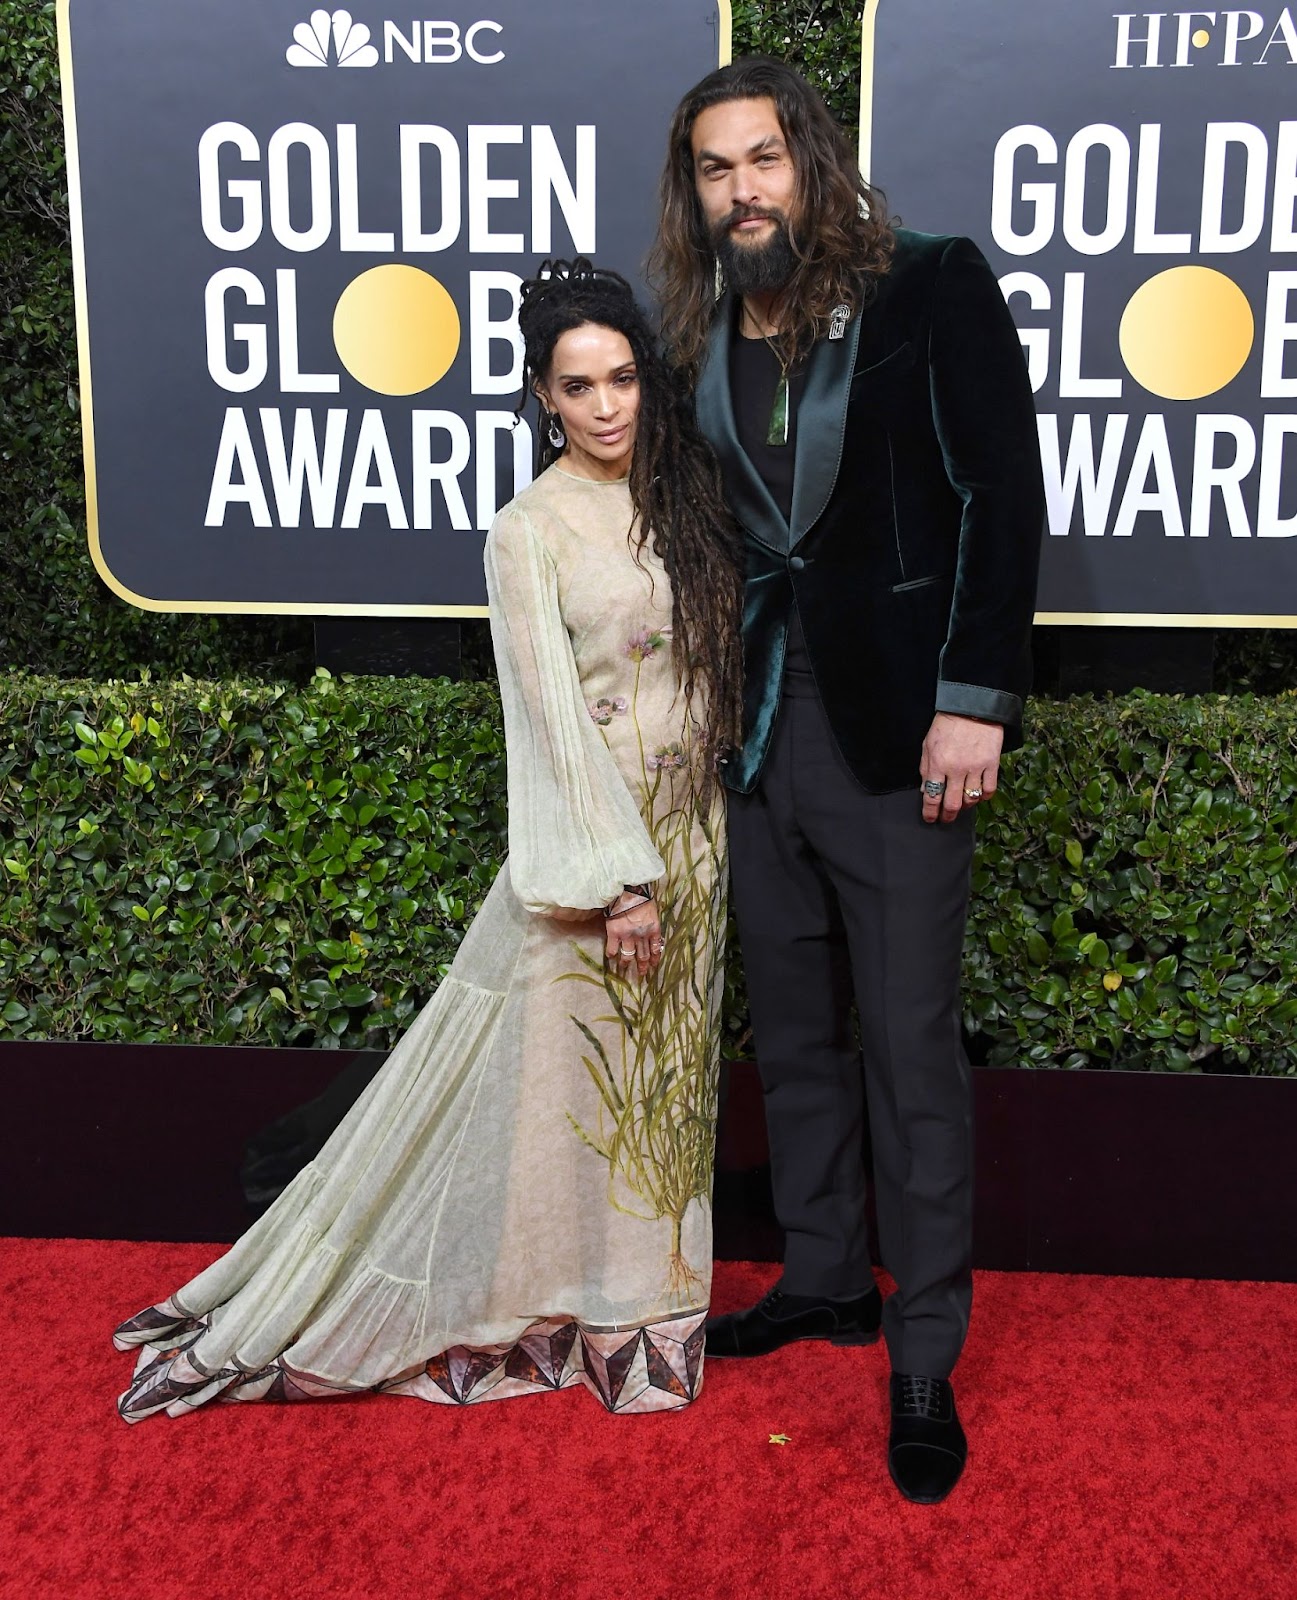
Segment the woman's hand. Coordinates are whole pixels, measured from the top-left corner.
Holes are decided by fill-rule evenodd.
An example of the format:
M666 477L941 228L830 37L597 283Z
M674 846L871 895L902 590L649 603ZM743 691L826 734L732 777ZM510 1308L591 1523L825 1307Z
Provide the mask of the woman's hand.
M634 970L642 977L659 966L664 945L658 907L655 900L642 901L637 894L627 893L615 900L606 916L606 956L609 966L627 976ZM624 901L628 909L619 912L618 907Z

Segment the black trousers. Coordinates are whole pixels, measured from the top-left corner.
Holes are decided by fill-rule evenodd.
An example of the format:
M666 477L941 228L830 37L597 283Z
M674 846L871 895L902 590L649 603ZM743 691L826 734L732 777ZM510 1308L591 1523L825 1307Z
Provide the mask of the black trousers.
M873 1282L867 1229L864 1112L867 1103L881 1259L899 1286L885 1305L884 1328L893 1370L947 1378L961 1352L971 1305L972 1108L970 1071L961 1040L958 991L975 824L969 811L952 824L922 822L917 773L914 790L868 795L842 761L810 675L790 672L760 783L753 794L729 796L729 834L733 889L766 1109L776 1213L787 1239L782 1285L788 1293L850 1299ZM860 1018L860 1046L851 1020L853 998Z

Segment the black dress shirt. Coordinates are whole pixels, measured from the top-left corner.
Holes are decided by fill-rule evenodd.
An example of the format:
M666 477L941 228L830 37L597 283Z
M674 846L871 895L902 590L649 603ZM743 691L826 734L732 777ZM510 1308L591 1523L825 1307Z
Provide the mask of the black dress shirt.
M796 368L789 373L788 436L785 445L768 444L769 424L781 371L780 359L765 339L751 339L741 336L733 340L730 361L730 388L738 440L769 490L786 521L791 521L798 404L804 384L804 367ZM800 618L795 604L790 621L785 660L785 674L810 675L811 669L804 643Z

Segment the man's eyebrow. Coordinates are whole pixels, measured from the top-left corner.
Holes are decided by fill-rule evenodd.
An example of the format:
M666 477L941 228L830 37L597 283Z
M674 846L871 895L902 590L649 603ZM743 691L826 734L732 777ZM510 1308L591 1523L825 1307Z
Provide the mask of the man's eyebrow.
M778 134L770 133L751 145L745 153L750 156L758 153L770 146L783 146L784 141ZM719 153L704 149L699 151L695 159L698 164L710 161L726 165L730 164L729 159Z

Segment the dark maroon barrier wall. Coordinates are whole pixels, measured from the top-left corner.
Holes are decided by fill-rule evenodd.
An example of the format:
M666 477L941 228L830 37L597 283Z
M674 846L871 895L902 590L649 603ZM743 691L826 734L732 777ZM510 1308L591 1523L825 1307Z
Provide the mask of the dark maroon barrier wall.
M974 1071L978 1135L976 1261L981 1267L1297 1281L1297 1083L1286 1080L982 1069ZM0 1234L215 1241L233 1239L251 1218L238 1181L244 1143L268 1123L318 1094L341 1069L362 1062L355 1053L186 1046L0 1044ZM715 1202L716 1249L722 1259L777 1259L781 1245L770 1207L762 1102L755 1068L740 1062L725 1068Z

